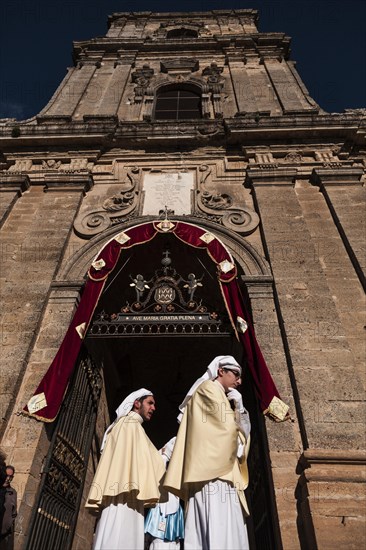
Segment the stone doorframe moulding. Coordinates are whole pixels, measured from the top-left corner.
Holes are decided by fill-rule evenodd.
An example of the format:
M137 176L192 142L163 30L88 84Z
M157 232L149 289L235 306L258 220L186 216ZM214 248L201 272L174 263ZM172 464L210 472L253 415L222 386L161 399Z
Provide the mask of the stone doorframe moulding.
M246 277L248 277L252 283L257 280L262 285L264 281L271 286L272 283L272 274L268 262L250 243L233 231L208 220L194 217L196 216L170 216L173 221L181 221L196 225L214 233L222 242L227 248L242 269ZM53 288L66 285L68 283L73 284L78 281L82 282L93 260L99 252L114 235L134 226L151 221L155 220L157 216L143 216L145 217L136 218L124 224L119 224L108 229L91 239L71 257L61 269L52 283Z

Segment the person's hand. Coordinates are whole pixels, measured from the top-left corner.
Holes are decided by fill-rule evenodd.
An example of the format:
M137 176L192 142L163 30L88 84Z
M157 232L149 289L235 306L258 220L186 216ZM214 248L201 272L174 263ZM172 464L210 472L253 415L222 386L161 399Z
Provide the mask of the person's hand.
M228 392L227 396L230 401L234 401L236 410L237 409L239 409L239 411L244 411L245 409L244 408L242 396L238 390L231 388L229 388L229 392Z
M166 443L162 449L162 454L164 454L168 460L169 461L172 455L176 439L176 437L174 437Z
M227 396L229 400L233 400L235 403L235 407L236 421L240 430L244 435L247 441L251 428L250 418L248 412L245 408L243 404L242 396L239 391L229 387L229 392Z

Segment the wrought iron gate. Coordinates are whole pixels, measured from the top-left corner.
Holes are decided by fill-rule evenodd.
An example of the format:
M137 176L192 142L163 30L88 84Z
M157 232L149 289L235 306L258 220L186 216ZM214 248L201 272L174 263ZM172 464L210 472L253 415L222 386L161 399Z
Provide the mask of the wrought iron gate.
M98 368L83 349L66 397L62 406L53 435L42 476L37 503L32 517L26 550L67 550L71 547L79 509L92 439L94 431L98 404L102 386L102 378Z

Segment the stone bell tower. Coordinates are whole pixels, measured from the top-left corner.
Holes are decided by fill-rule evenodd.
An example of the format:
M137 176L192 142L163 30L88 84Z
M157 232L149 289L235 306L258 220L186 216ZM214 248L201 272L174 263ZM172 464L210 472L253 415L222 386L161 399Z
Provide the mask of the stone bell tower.
M2 413L1 444L9 463L15 464L19 507L14 548L46 548L51 533L59 542L53 548L87 548L91 543L95 520L82 508L98 459L98 445L112 407L103 385L103 373L96 376L87 359L82 364L90 385L82 403L68 390L70 408L89 418L82 436L62 412L51 427L19 413L47 370L68 328L91 262L101 248L118 232L164 215L203 227L214 233L231 253L238 267L241 287L247 296L258 341L283 400L290 405L291 420L276 424L258 414L256 452L264 475L251 474L253 497L252 547L258 549L361 548L365 545L364 454L365 417L363 408L365 377L364 319L365 259L365 111L360 109L328 114L309 95L290 57L290 38L282 33L263 33L258 30L258 13L252 9L186 13L115 13L109 17L107 35L74 44L73 64L46 107L35 117L24 121L0 120L1 274L2 313L1 392ZM146 265L153 267L153 248L147 247ZM200 342L209 349L208 338ZM265 518L263 530L259 518Z

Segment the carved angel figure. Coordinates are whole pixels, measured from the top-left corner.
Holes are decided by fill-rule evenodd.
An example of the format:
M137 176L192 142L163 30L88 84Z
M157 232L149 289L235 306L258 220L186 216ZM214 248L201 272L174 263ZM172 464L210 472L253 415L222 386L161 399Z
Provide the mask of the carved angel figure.
M142 298L143 294L145 290L150 288L147 283L149 282L144 279L144 278L142 274L137 274L135 278L134 278L130 275L131 280L133 281L130 285L131 287L135 287L136 295L136 301L139 302Z
M187 288L187 291L189 296L189 300L193 301L193 297L196 290L198 286L202 287L203 286L201 282L200 281L204 278L197 279L194 273L189 273L188 278L187 284L184 285L184 288Z

